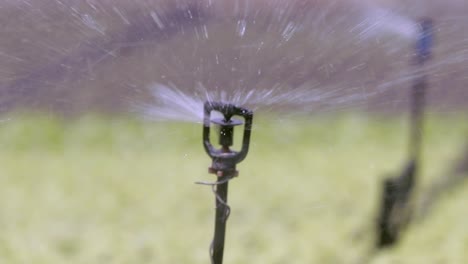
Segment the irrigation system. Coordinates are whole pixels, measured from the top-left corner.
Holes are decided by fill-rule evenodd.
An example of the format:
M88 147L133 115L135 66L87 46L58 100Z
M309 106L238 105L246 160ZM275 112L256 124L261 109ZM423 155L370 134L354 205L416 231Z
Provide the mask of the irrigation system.
M425 64L431 57L431 51L433 44L433 23L431 19L421 19L418 24L419 31L415 47L415 54L414 61L415 67L419 68L420 72L414 80L411 90L409 153L408 161L400 175L388 178L384 180L382 197L377 229L377 247L380 248L391 246L396 243L403 228L409 223L411 216L411 211L409 203L420 165L423 122L425 101L427 86L427 77L423 68Z
M205 150L212 160L212 164L209 168L209 173L216 175L217 181L210 184L213 188L215 195L215 201L216 207L214 237L210 249L211 264L221 264L223 260L226 227L226 223L230 213L230 208L227 203L228 185L229 181L238 175L236 168L237 164L244 160L247 155L249 148L253 116L253 112L247 109L235 106L231 104L219 102L205 102L204 107L203 138L203 143ZM236 151L231 149L234 139L234 127L244 125L242 144L240 151ZM211 128L211 123L219 127L218 134L220 148L215 148L211 142L210 136ZM223 118L211 118L213 111L221 113ZM233 119L234 116L242 117L245 120Z

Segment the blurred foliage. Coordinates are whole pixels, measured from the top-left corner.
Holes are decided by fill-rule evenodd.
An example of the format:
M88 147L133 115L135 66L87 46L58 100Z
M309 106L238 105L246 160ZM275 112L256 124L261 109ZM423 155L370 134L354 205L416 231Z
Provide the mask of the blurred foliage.
M202 149L200 124L155 123L129 118L112 118L93 116L67 120L37 114L16 116L0 122L0 263L208 263L208 246L212 238L214 211L214 198L209 188L195 185L198 180L215 180L206 171L211 162ZM374 220L382 178L391 173L398 173L406 156L407 128L406 119L390 116L368 116L360 114L339 115L281 119L268 116L256 117L250 154L238 167L241 175L231 183L229 198L232 211L228 224L225 263L358 263L366 256L373 241ZM397 247L374 256L369 263L465 263L468 259L466 219L467 211L465 194L468 188L466 183L443 198L428 218L413 225ZM417 192L423 192L431 181L442 174L461 151L466 139L468 125L462 116L431 115L425 128L424 165Z

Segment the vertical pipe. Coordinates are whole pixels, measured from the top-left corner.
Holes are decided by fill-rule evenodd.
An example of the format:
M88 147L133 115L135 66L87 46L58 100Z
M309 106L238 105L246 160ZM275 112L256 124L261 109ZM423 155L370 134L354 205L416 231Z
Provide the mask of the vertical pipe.
M410 153L410 158L415 164L419 163L421 152L421 148L423 124L424 111L426 99L427 81L426 73L422 72L420 76L415 79L411 91L411 115L410 120L411 124L410 131L410 143L409 147ZM422 19L419 23L420 30L415 49L416 49L415 66L419 68L423 71L423 67L426 61L430 58L433 39L432 21L429 19Z
M421 144L423 135L422 131L424 128L424 115L423 117L424 112L426 95L427 84L425 76L420 76L415 82L412 88L411 93L411 110L410 125L411 123L410 132L410 160L414 161L418 165L421 154Z
M228 181L226 181L228 176L223 176L225 177L220 177L219 181L225 183L218 184L216 187L216 203L215 226L214 235L212 247L212 264L222 264L223 260L224 246L225 241L226 223L229 213L229 209L227 203L228 185Z

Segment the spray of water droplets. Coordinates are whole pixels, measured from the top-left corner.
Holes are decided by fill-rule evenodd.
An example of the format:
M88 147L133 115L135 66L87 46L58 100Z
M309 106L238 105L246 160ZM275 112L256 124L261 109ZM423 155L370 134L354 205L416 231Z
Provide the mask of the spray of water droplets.
M389 11L368 5L360 5L352 3L345 7L335 2L303 5L293 2L281 5L277 2L269 9L252 9L248 2L238 1L233 11L226 9L220 18L213 24L205 24L201 29L211 34L200 34L200 27L194 27L192 34L185 30L184 43L175 43L171 48L187 51L182 54L165 49L163 60L172 73L164 74L164 80L159 79L149 86L153 101L138 106L148 116L156 120L173 119L189 121L201 121L202 106L205 101L221 101L247 107L253 110L265 110L286 109L302 113L327 109L336 109L358 104L367 98L387 89L382 81L393 79L400 74L401 60L389 61L390 57L407 53L409 43L414 40L415 22ZM342 7L348 11L347 16L342 16ZM387 76L380 76L378 71L385 72Z
M352 108L370 105L399 104L411 80L424 72L430 74L434 89L429 96L463 103L466 96L465 74L468 45L467 20L461 0L452 0L445 4L415 2L402 4L393 1L311 0L225 0L213 1L209 0L97 1L3 1L0 5L2 27L0 31L0 110L4 111L18 106L34 107L39 106L59 111L76 112L98 109L120 111L130 108L135 109L153 119L199 121L200 107L205 100L220 100L248 107L257 111L268 111L304 113ZM410 66L417 18L421 15L435 17L437 39L432 62L422 69Z

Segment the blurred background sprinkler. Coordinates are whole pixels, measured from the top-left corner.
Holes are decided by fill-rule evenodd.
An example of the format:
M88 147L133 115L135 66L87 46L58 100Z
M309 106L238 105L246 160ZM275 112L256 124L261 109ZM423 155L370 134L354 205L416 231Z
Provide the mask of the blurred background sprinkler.
M213 183L198 182L201 184L211 185L216 198L215 200L216 208L214 237L210 248L211 264L221 264L223 261L224 245L225 239L226 223L230 213L230 208L227 203L228 182L239 174L235 166L246 157L249 147L253 115L253 111L230 104L218 102L205 102L204 107L203 138L204 148L212 160L212 164L209 168L209 173L217 175L217 181ZM240 151L232 150L234 131L234 127L244 125L242 144ZM211 142L210 137L211 123L219 127L218 133L220 149L215 148ZM222 118L211 118L213 112L217 112L221 114ZM233 119L232 116L239 116L245 120Z
M384 180L377 230L377 248L382 248L390 246L396 243L403 228L409 223L411 216L411 207L409 202L411 198L412 191L414 187L420 165L423 122L425 101L427 86L427 77L422 66L431 58L431 52L433 41L433 24L431 19L421 19L418 24L418 34L415 47L416 52L415 57L415 66L421 68L421 73L415 79L411 91L410 129L409 148L409 155L407 163L400 175L396 177L391 177Z

